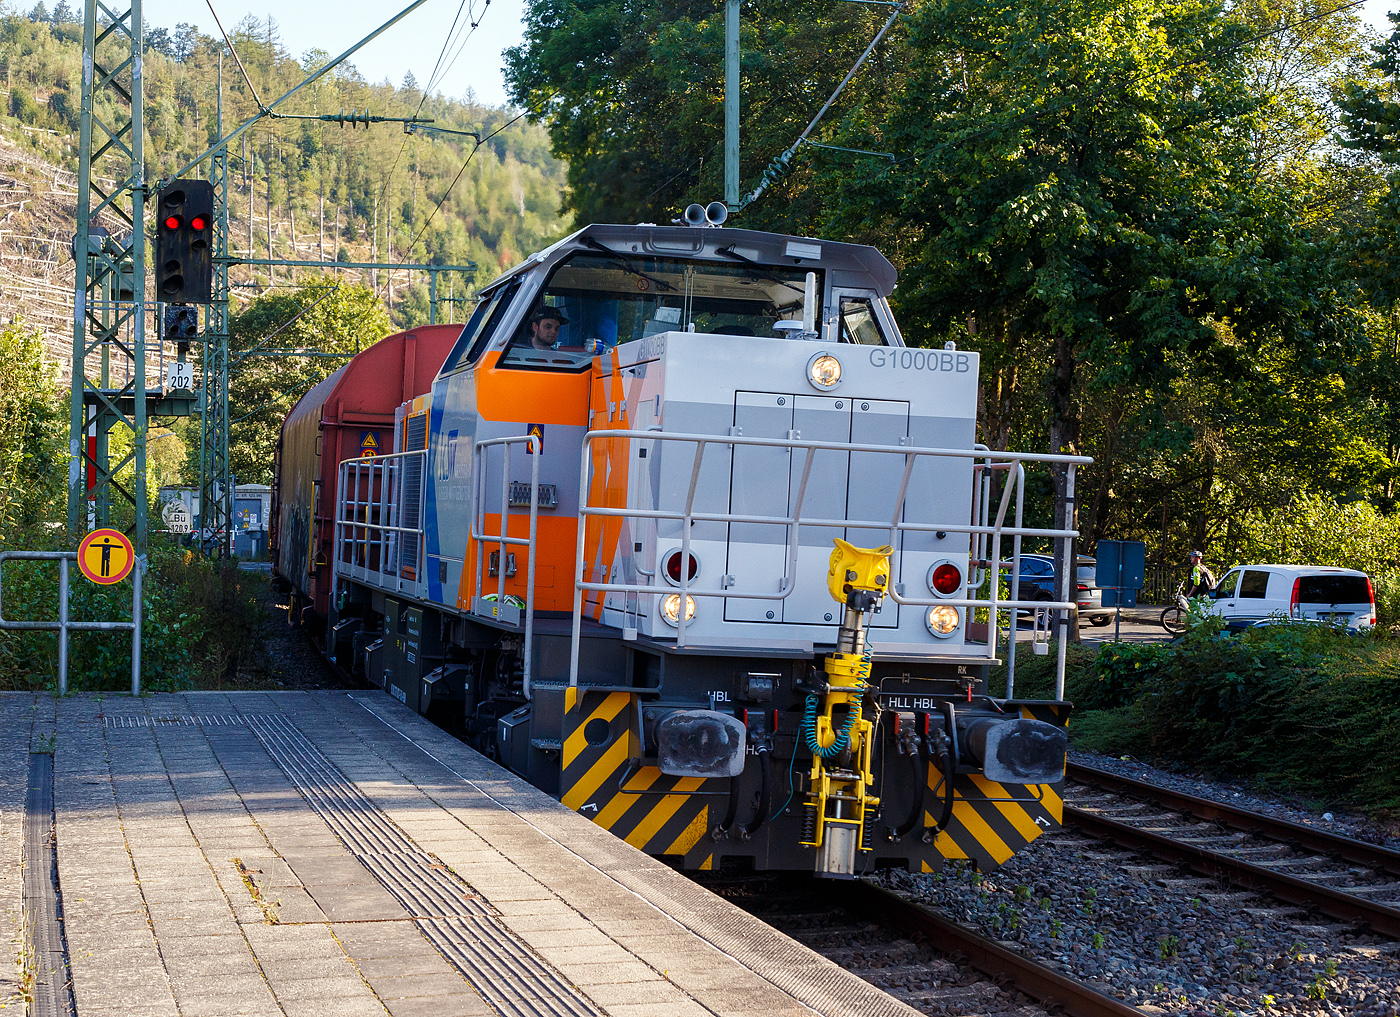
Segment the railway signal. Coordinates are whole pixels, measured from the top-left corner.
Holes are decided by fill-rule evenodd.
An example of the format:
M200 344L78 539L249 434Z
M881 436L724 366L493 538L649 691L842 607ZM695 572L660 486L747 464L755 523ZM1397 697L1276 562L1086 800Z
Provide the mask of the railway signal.
M198 338L198 312L194 306L187 304L167 304L164 309L163 338L172 341L187 343Z
M159 298L171 303L192 304L208 304L212 302L213 261L212 256L212 238L214 214L214 191L212 182L192 179L178 179L170 182L160 193L157 212L156 290Z

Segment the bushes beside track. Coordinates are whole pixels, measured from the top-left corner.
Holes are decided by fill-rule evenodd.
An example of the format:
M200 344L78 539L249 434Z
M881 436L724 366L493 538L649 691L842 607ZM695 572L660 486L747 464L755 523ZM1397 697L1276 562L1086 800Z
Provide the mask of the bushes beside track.
M1067 662L1066 697L1076 704L1070 732L1076 747L1255 779L1279 792L1371 810L1400 808L1400 643L1382 637L1349 635L1318 625L1277 625L1227 636L1219 619L1201 618L1174 644L1108 644L1098 652L1071 646ZM1047 657L1018 657L1017 698L1049 698L1053 695L1054 647ZM1004 687L1004 667L995 672L990 686L998 695Z
M266 576L239 569L235 561L211 562L175 544L153 537L149 549L149 566L143 581L142 685L146 691L177 691L197 686L213 687L236 674L240 663L256 651L264 616L260 599ZM70 634L68 684L69 691L127 691L131 683L130 632L79 632ZM0 632L0 691L55 690L57 683L57 635L53 632ZM4 612L7 619L52 620L57 618L58 570L54 562L9 562L4 569ZM70 570L70 617L74 620L130 620L132 603L131 580L109 587L98 587ZM40 550L73 546L49 530L24 531L13 545Z

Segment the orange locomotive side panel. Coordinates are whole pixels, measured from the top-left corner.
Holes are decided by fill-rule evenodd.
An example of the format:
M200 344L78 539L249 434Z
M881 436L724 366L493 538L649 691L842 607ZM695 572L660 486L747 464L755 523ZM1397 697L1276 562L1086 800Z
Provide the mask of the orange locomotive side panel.
M590 373L568 374L496 367L502 354L494 350L485 354L475 372L477 414L484 421L518 425L522 434L530 424L584 427L588 425ZM573 583L578 517L543 513L537 516L535 598L537 611L571 611L573 606ZM457 608L468 611L476 595L476 542L468 542L458 589ZM525 598L529 556L522 545L507 547L507 553L516 555L516 574L505 578L505 593ZM513 512L508 519L507 536L527 538L529 522L527 513ZM499 591L498 579L482 569L483 595ZM488 513L485 520L485 532L499 533L501 518L498 513ZM571 454L551 444L546 448L545 455ZM577 477L577 450L568 476Z

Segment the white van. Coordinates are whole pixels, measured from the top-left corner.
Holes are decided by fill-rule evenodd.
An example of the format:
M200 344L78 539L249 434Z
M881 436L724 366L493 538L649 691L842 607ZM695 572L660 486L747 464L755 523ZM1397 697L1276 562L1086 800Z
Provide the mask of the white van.
M1213 595L1214 612L1232 624L1244 624L1276 617L1323 622L1355 630L1369 628L1375 624L1374 589L1368 576L1361 571L1343 568L1288 565L1248 565L1234 567L1222 578Z

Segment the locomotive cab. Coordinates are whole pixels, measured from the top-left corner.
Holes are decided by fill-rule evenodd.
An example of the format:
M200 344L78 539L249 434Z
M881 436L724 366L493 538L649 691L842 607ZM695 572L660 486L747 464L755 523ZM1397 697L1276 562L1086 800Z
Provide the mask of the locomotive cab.
M358 620L363 675L638 847L692 869L741 864L846 877L887 864L931 872L949 857L991 868L1059 819L1068 704L991 696L986 672L1001 660L998 631L1023 603L1002 591L1002 572L1015 584L1021 539L1073 534L1024 526L1019 507L1026 468L1073 468L1084 459L989 452L975 444L977 352L906 347L887 303L896 272L874 248L749 231L641 226L591 226L532 257L488 286L427 394L401 406L394 455L341 463L336 545L337 613Z

